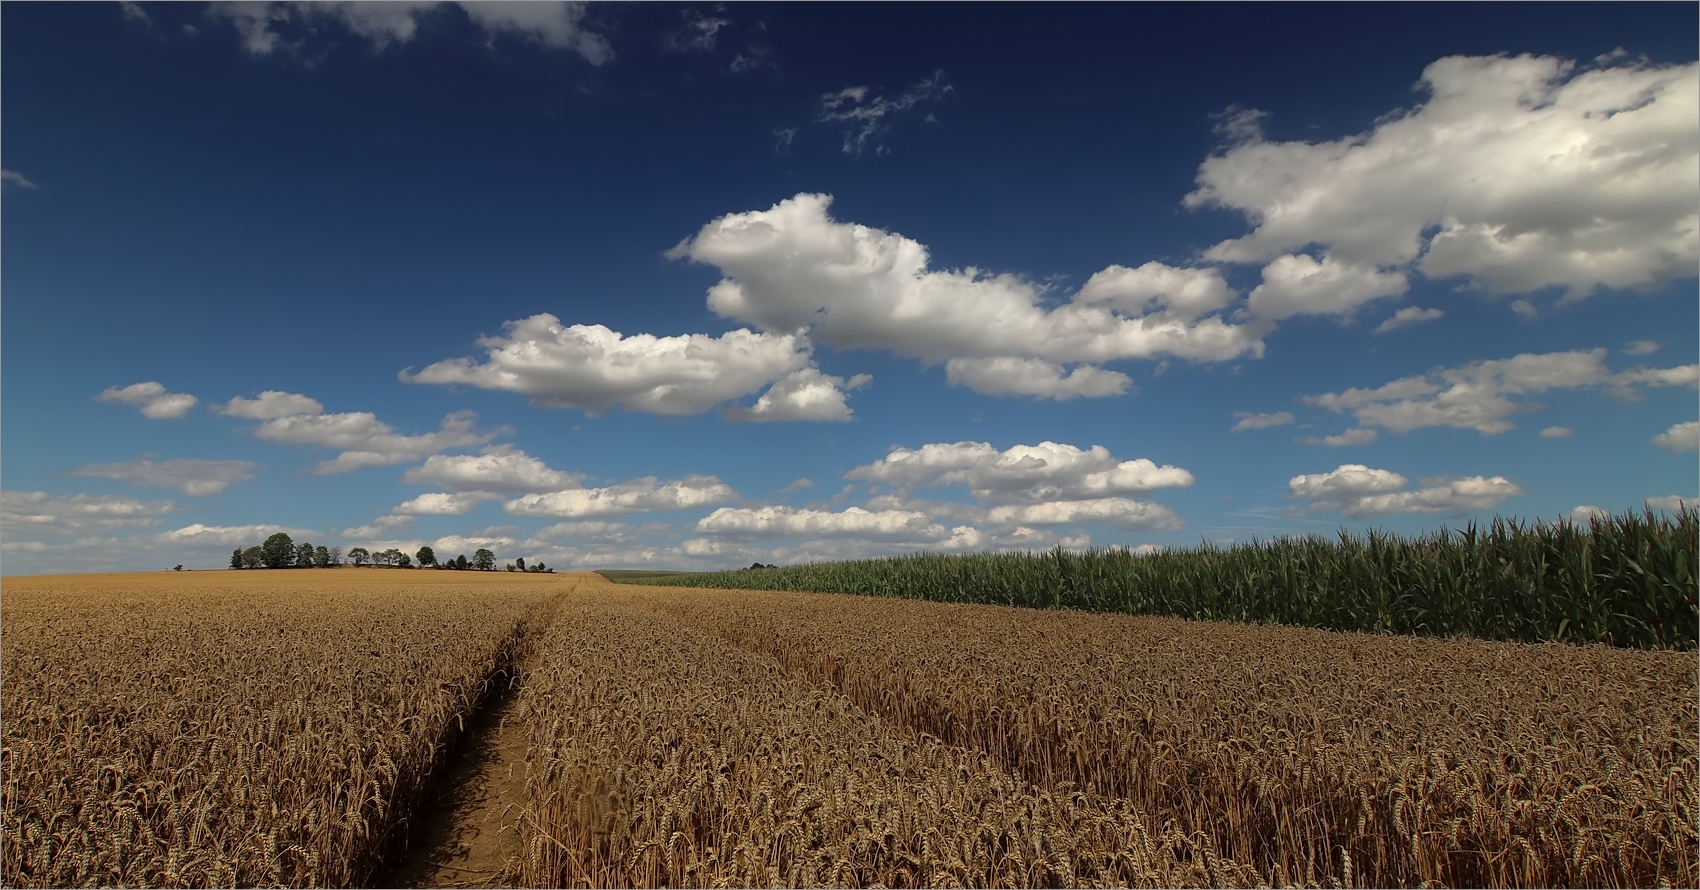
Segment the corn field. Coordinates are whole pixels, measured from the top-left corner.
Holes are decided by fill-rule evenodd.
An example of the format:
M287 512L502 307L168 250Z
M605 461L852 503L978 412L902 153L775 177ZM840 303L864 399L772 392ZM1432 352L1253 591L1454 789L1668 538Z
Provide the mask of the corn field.
M1525 526L1497 517L1484 529L1446 530L1411 540L1372 531L1360 539L1341 531L1338 542L1316 537L1144 554L1118 548L1071 552L912 556L768 569L634 579L631 583L696 587L808 591L1277 624L1345 631L1437 636L1466 635L1484 640L1595 643L1644 648L1695 649L1700 623L1696 595L1700 549L1700 510L1687 505L1674 517L1648 512L1590 519L1586 529L1571 522Z
M267 574L258 583L221 573L109 576L114 579L6 578L0 670L3 679L3 798L0 804L0 882L7 886L352 886L373 883L388 853L405 841L408 817L422 784L493 682L502 682L553 588L539 584L488 584L473 592L422 573L398 584L352 571Z

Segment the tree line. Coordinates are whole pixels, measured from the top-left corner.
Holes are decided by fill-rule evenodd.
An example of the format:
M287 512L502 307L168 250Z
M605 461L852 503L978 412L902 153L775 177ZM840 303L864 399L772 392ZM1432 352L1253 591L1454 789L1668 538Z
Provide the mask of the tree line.
M280 532L270 536L261 545L233 549L230 565L232 569L327 568L344 565L344 550L339 547L316 546L307 542L296 544L288 534ZM495 555L490 549L478 548L470 560L465 554L439 562L431 546L423 546L412 556L394 548L374 552L362 547L351 548L346 553L347 560L355 566L372 565L412 569L416 561L419 567L453 570L495 571L496 567ZM506 567L506 571L553 572L540 562L528 568L522 557Z

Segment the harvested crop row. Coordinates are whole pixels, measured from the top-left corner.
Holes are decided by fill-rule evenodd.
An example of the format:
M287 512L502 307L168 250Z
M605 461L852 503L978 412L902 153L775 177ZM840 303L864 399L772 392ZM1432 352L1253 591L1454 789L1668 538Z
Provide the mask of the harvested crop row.
M487 681L516 658L526 622L561 589L552 583L472 582L349 569L333 572L277 572L252 579L225 574L6 579L3 633L3 881L8 886L344 886L373 881L385 853L405 831L406 813L443 749L486 691Z
M710 632L833 688L867 711L949 743L981 751L1041 787L1069 787L1120 797L1152 817L1217 838L1221 855L1249 865L1278 884L1335 880L1383 887L1433 882L1455 886L1693 886L1697 881L1697 687L1695 654L1339 634L1301 629L799 593L623 587L622 599Z
M1218 856L1207 838L1153 826L1125 802L1068 789L1038 790L1002 770L992 758L889 726L815 684L790 676L772 660L731 646L701 629L622 603L623 591L603 585L571 598L543 640L518 702L531 731L526 807L521 816L527 852L517 877L525 886L950 886L1243 885L1258 882L1257 874Z

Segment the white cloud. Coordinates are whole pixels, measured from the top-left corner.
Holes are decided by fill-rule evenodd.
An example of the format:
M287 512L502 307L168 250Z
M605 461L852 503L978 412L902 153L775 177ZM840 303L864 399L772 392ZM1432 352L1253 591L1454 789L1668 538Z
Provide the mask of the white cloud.
M404 463L451 448L479 446L508 431L504 428L480 434L473 429L474 414L467 410L446 416L437 432L410 436L401 434L369 412L325 413L320 402L302 395L269 390L256 399L234 398L216 410L231 416L265 421L252 430L257 437L270 441L344 450L336 458L316 464L314 473L329 474Z
M500 499L500 495L487 492L472 491L455 493L426 493L398 505L391 510L391 514L400 515L466 515L480 503Z
M496 553L499 561L507 558L501 551L505 548L512 548L518 543L514 537L504 534L475 533L466 536L452 535L439 538L432 544L434 553L440 561L450 558L450 554L458 555L465 554L471 559L471 555L478 549L489 549ZM405 551L411 556L419 548L415 547Z
M1523 319L1532 321L1540 317L1540 311L1531 301L1524 299L1516 299L1509 305L1513 312Z
M923 513L907 511L885 511L873 512L852 506L840 512L799 509L783 506L766 506L757 508L720 508L697 522L695 530L702 534L748 537L773 537L803 535L814 537L846 537L868 540L934 542L949 537L949 530Z
M626 523L598 520L562 522L542 528L533 533L532 540L526 543L536 546L545 544L556 538L570 538L579 543L608 545L630 543L642 529L636 528ZM659 530L668 528L663 525L651 530Z
M479 2L449 3L390 0L380 3L358 2L214 2L206 11L210 18L229 20L235 27L247 52L260 57L281 50L299 53L305 40L288 40L279 29L313 33L318 25L329 20L370 41L377 52L395 44L406 44L416 37L420 18L446 5L458 7L485 33L487 42L500 35L511 35L532 41L550 49L569 50L598 66L612 59L613 53L605 38L583 28L584 4L568 2Z
M1652 442L1657 446L1673 453L1700 449L1700 420L1674 424L1665 432L1652 438Z
M98 395L99 401L139 405L141 414L149 419L180 419L199 401L195 396L168 392L161 383L150 381L122 387L109 387Z
M1389 332L1398 328L1426 321L1437 320L1445 315L1444 311L1437 309L1427 309L1416 307L1405 307L1376 327L1373 332L1377 334Z
M1241 419L1230 429L1233 434L1246 430L1266 428L1291 424L1295 421L1293 413L1284 411L1272 413L1241 412L1234 412L1234 416Z
M1410 110L1384 115L1370 131L1326 143L1270 142L1262 137L1255 115L1240 114L1229 131L1236 143L1202 163L1186 206L1240 209L1255 228L1249 235L1219 243L1204 253L1207 260L1240 263L1262 262L1319 244L1326 258L1359 269L1414 266L1430 278L1464 277L1490 294L1528 293L1556 284L1578 299L1601 287L1639 287L1693 275L1700 258L1700 63L1664 67L1630 63L1584 71L1559 58L1526 56L1446 57L1428 66L1421 79L1428 99Z
M40 492L8 490L0 493L0 521L6 529L8 538L20 532L35 531L66 533L97 531L126 527L147 527L158 523L157 516L175 508L171 501L145 501L116 496L94 496L83 494L63 496Z
M1112 308L1126 315L1189 322L1227 307L1239 297L1216 269L1171 267L1157 262L1148 262L1137 268L1112 265L1094 274L1079 291L1076 303Z
M1630 342L1628 347L1622 350L1625 354L1634 355L1648 355L1658 351L1661 347L1657 341L1649 340L1635 340Z
M1674 513L1686 506L1691 509L1700 506L1700 497L1685 497L1674 495L1647 498L1644 503L1649 508Z
M323 413L323 404L304 395L272 390L263 392L255 399L235 397L222 405L212 405L215 412L239 418L261 420L273 420L299 414L310 415L319 415Z
M1124 394L1133 381L1127 375L1090 365L1080 365L1065 374L1062 365L1035 358L998 357L994 358L952 358L947 363L947 379L953 385L961 385L987 395L1022 395L1061 400L1083 397L1115 396Z
M846 392L868 384L873 378L866 374L856 374L847 381L843 378L824 374L814 367L804 367L773 383L750 408L730 407L724 413L730 419L755 422L806 421L847 421L853 416L846 402Z
M1569 518L1576 523L1586 526L1591 518L1599 518L1603 519L1611 517L1610 511L1597 506L1587 505L1579 505L1570 511Z
M1366 444L1376 441L1378 437L1376 430L1359 427L1347 430L1342 434L1323 437L1306 437L1303 441L1307 444L1318 444L1330 447L1335 447Z
M1103 522L1126 529L1177 529L1183 524L1172 511L1160 504L1110 497L1096 499L999 506L988 511L988 520L995 523L1016 523L1030 525L1051 525L1084 522Z
M1613 374L1603 363L1608 350L1600 349L1538 354L1520 354L1509 359L1481 361L1396 380L1376 389L1349 389L1344 392L1302 397L1303 402L1338 412L1351 410L1361 427L1378 426L1399 434L1419 428L1441 426L1476 430L1486 435L1500 434L1515 427L1506 417L1529 407L1513 398L1558 389L1610 386L1618 396L1631 395L1633 385L1693 385L1700 376L1696 365L1664 369L1636 369Z
M811 480L807 478L800 478L780 489L780 493L788 493L814 487L815 483Z
M1400 474L1359 464L1344 464L1331 472L1295 476L1289 481L1290 497L1311 500L1306 511L1337 510L1351 519L1401 513L1441 513L1452 514L1491 509L1508 498L1523 494L1522 490L1505 478L1476 476L1466 478L1432 477L1421 480L1423 487L1414 491L1404 490L1409 480Z
M1539 436L1547 438L1567 438L1572 436L1574 432L1571 428L1560 426L1551 426L1540 430Z
M1327 256L1320 262L1309 256L1300 254L1279 256L1262 268L1262 283L1252 290L1248 302L1249 314L1273 322L1297 315L1348 315L1361 305L1374 299L1403 294L1409 285L1403 272L1380 272L1372 266L1351 265Z
M153 542L162 545L174 545L239 547L259 546L271 535L281 532L288 534L297 545L318 534L312 530L267 525L209 526L199 523L153 535Z
M806 329L811 340L840 349L881 349L929 363L978 359L1034 359L1057 366L1169 355L1214 362L1262 352L1263 344L1244 326L1228 324L1216 315L1199 318L1196 313L1219 298L1207 272L1148 265L1132 271L1113 267L1099 283L1064 305L1046 309L1042 289L1014 275L988 275L977 269L931 270L926 247L902 235L834 220L827 214L830 196L801 193L764 211L729 214L713 221L669 252L669 256L713 264L725 277L708 291L708 307L720 316L753 324L766 331L788 333ZM982 377L1005 387L1004 378L986 375L987 366L957 362L957 380L971 384ZM1071 385L1099 391L1118 378L1093 368ZM1127 315L1128 307L1150 308L1145 315Z
M680 29L663 34L662 45L664 50L674 52L712 52L715 48L717 36L722 29L731 24L730 19L706 16L694 9L685 9L682 14L683 20Z
M21 174L15 171L7 169L0 169L0 184L32 189L38 186Z
M1073 500L1077 501L1150 492L1161 488L1190 486L1195 479L1189 471L1170 465L1159 466L1146 458L1118 462L1105 447L1096 445L1088 449L1046 441L1034 446L1016 445L1000 453L987 442L930 443L918 449L893 447L886 457L848 472L845 478L891 484L903 490L922 485L939 486L966 483L974 497L987 503L1028 504Z
M343 539L368 539L391 534L400 529L410 526L415 520L415 516L390 514L378 517L368 524L341 530L340 534Z
M884 153L885 147L877 141L889 129L891 117L909 111L921 103L939 101L953 91L941 69L923 79L892 100L876 95L866 86L851 87L823 95L817 121L825 123L842 122L850 124L844 135L843 153L858 155L872 143L878 153Z
M486 362L463 358L440 361L412 375L405 370L400 376L405 383L463 384L527 395L536 403L551 407L581 409L594 416L621 405L625 410L676 416L701 413L722 402L744 396L809 366L810 343L799 333L755 333L743 328L716 337L700 334L661 337L645 334L626 336L600 325L563 326L554 315L542 314L504 324L506 336L482 337L477 343L489 351Z
M642 512L679 510L729 501L738 498L737 493L714 476L693 475L659 484L655 477L646 477L603 488L586 488L527 495L505 502L504 509L514 515L571 518L589 518Z
M252 478L252 472L258 465L249 461L186 459L155 462L144 457L121 463L88 465L74 470L73 475L98 477L118 480L149 487L175 488L190 496L219 495L229 484Z
M555 470L510 444L486 446L479 455L433 455L420 466L407 470L402 477L403 482L434 484L457 491L474 492L526 493L561 490L579 485L584 478L583 474Z

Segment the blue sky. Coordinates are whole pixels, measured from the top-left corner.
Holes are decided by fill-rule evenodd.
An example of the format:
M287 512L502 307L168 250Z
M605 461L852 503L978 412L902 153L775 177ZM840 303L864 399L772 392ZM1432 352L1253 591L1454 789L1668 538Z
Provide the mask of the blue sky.
M109 4L7 4L0 13L3 491L0 555L7 574L220 565L277 529L317 544L495 553L565 567L719 568L911 552L1198 544L1374 528L1410 534L1500 515L1545 521L1696 497L1700 114L1694 4L1039 5Z

